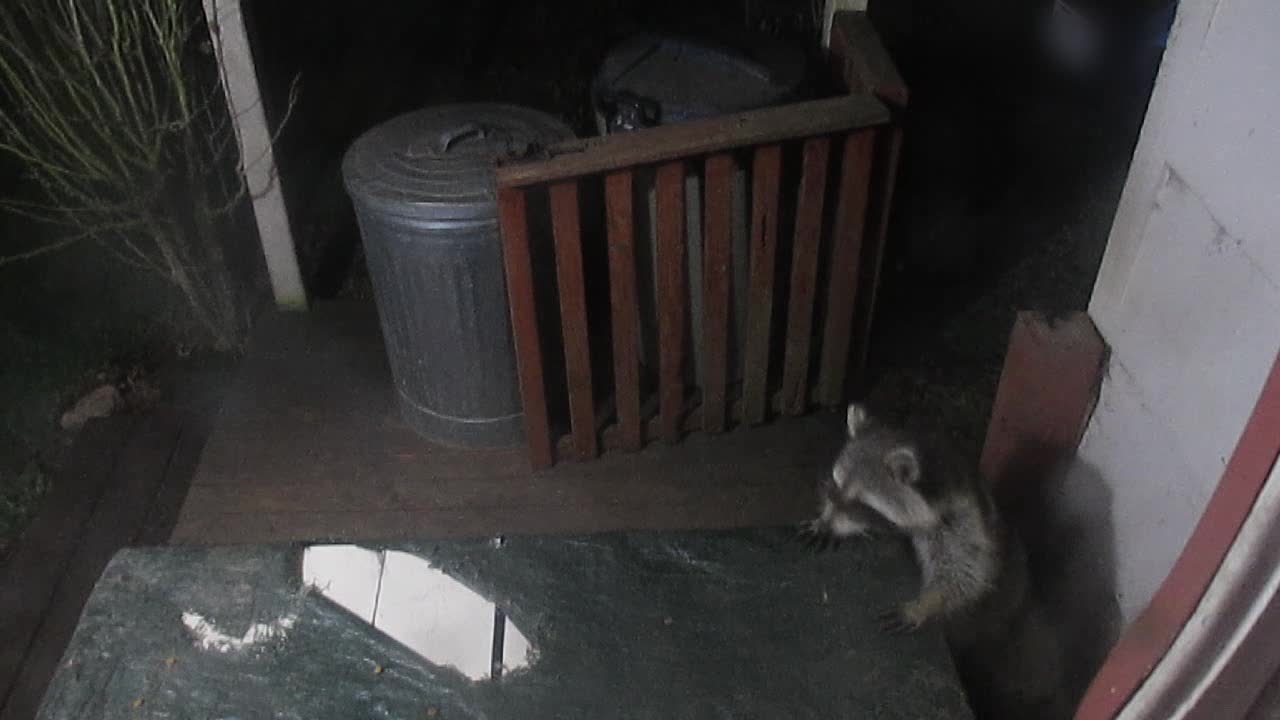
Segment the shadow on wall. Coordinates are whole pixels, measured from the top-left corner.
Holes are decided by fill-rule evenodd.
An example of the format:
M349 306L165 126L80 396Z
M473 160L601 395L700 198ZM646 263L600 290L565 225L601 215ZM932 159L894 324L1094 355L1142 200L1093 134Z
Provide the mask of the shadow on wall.
M1000 500L1007 518L1026 546L1033 584L1046 616L1057 631L1063 653L1064 690L1073 707L1080 699L1121 631L1121 614L1116 595L1115 533L1112 521L1112 491L1096 468L1074 456L1046 463L1044 453L1029 453L1016 464Z

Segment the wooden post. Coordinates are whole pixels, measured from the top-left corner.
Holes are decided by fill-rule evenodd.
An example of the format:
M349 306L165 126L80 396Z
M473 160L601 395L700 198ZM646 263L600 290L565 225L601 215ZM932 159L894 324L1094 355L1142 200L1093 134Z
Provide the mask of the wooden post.
M824 49L830 47L830 41L834 16L837 11L849 11L866 12L868 0L825 0L823 4L823 23L821 37L821 45Z
M253 59L245 27L240 0L203 0L204 11L239 149L241 166L252 202L255 218L276 304L282 309L305 310L308 303L298 264L297 257L272 149L272 136L263 108Z
M1108 348L1087 313L1077 312L1053 324L1036 312L1020 312L1014 322L981 456L979 473L998 497L1027 490L1010 485L1047 475L1057 463L1074 455L1093 411L1107 363Z

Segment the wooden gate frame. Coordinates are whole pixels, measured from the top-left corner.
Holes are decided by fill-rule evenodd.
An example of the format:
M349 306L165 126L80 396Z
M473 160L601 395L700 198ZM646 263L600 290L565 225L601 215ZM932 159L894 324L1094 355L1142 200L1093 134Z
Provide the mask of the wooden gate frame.
M732 423L759 424L775 413L799 415L815 404L834 406L844 403L850 366L859 377L865 361L901 139L890 109L904 107L907 97L905 85L864 13L841 12L834 19L828 58L849 92L832 98L555 145L536 159L501 163L496 170L499 217L528 448L534 468L546 468L562 458L592 459L604 449L639 450L650 437L677 443L685 431L721 432ZM603 183L610 289L614 423L603 422L593 377L580 210L580 186L587 182ZM656 168L657 324L659 362L656 418L648 418L640 387L639 325L632 189L635 170ZM567 399L571 432L558 438L549 411L547 361L534 268L538 265L529 220L531 190L546 188L549 199L560 329L548 329L562 341ZM752 156L750 265L741 398L728 397L727 373L732 218L730 187L738 150ZM688 406L684 378L687 293L684 188L686 167L700 162L704 170L704 329L699 341L706 360L698 406ZM802 163L791 244L792 272L786 315L786 339L781 382L769 387L776 256L779 250L778 213L783 145L801 145ZM834 220L823 234L830 156L838 154ZM822 325L815 389L809 389L814 324ZM825 288L817 287L823 247L830 267Z

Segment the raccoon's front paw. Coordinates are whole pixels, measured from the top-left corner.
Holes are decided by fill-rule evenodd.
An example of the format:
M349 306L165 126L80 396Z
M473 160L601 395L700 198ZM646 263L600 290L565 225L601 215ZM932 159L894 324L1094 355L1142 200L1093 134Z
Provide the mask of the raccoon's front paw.
M887 633L896 635L909 633L918 629L919 625L908 619L905 607L895 607L882 611L877 617L881 629Z
M820 519L813 519L802 523L797 527L796 534L797 539L807 548L820 552L838 547L840 539L834 535Z
M801 522L795 527L796 537L809 537L824 533L825 531L823 524L820 518L815 518Z
M917 602L913 601L883 611L878 618L882 629L891 634L905 634L914 632L927 622L928 616L924 609Z
M928 589L921 596L900 606L884 612L880 616L881 625L886 631L898 634L912 632L936 617L941 617L945 607L944 595L936 589Z

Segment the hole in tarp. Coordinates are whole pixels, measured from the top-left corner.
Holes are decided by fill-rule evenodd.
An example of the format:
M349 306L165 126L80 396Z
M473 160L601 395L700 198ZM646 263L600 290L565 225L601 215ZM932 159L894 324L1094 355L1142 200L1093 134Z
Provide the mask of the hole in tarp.
M495 604L418 556L401 551L369 549L353 545L313 545L304 550L302 564L303 583L433 664L454 668L472 680L495 678L530 665L534 652L528 640Z

